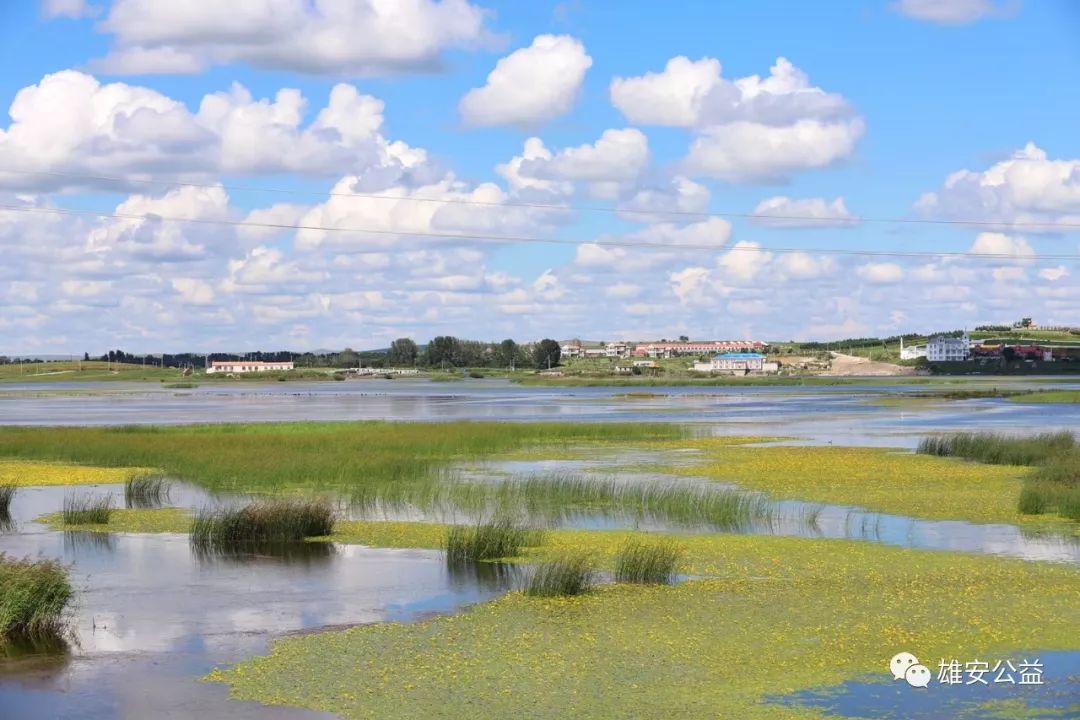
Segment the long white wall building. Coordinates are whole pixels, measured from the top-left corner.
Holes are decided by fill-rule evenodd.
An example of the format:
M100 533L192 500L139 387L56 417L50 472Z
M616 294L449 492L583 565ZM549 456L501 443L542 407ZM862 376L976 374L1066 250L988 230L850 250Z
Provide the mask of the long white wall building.
M238 360L236 361L212 361L210 365L206 370L206 374L225 373L245 373L275 371L288 371L294 369L294 361L277 362L261 361Z

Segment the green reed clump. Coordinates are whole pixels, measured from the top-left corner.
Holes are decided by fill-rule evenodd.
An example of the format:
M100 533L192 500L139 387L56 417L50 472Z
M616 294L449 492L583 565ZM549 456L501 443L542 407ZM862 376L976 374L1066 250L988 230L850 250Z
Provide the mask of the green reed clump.
M501 519L491 522L481 522L471 526L456 525L449 527L445 541L445 549L448 562L454 563L472 561L490 560L517 556L524 547L538 544L540 540L538 531L520 526L508 519Z
M531 577L525 591L528 595L540 597L573 596L587 592L595 585L595 576L590 557L583 553L569 553L540 563Z
M492 486L491 493L499 508L523 508L536 515L564 512L568 509L599 510L627 513L690 525L707 525L720 529L732 529L770 519L772 512L770 504L764 496L726 487L712 482L696 482L688 480L656 481L625 481L614 477L602 478L559 473L550 475L535 475L520 479L509 480Z
M958 457L990 464L1013 465L1038 465L1057 455L1068 452L1077 447L1076 437L1070 432L1064 431L1055 433L1045 433L1028 436L1011 436L985 432L977 433L961 433L923 438L918 447L917 453L947 457Z
M9 511L11 503L17 491L17 487L12 484L0 484L0 514L7 514Z
M159 507L169 501L171 485L169 481L163 477L152 475L145 475L129 478L125 485L125 503L128 508L142 508Z
M1048 458L1033 475L1035 479L1067 486L1080 486L1080 448L1066 452L1059 453Z
M1027 483L1022 487L1018 502L1018 511L1023 514L1036 515L1043 514L1049 511L1052 505L1051 498L1052 493L1046 488L1039 487L1031 483Z
M1036 470L1026 477L1017 504L1017 510L1026 515L1040 515L1054 513L1073 520L1080 520L1080 446L1074 433L1063 432L1024 436L996 435L992 433L965 433L923 438L919 445L919 452L936 456L962 458L993 464L1010 465L1036 465Z
M665 584L673 581L678 570L683 551L678 545L670 541L652 541L629 539L619 550L615 559L615 577L618 582L654 584Z
M85 494L72 494L65 497L63 505L63 522L67 525L98 524L108 524L113 510L113 498L109 496L96 496Z
M322 500L289 498L285 499L260 500L245 506L202 510L196 513L191 527L190 542L196 549L208 551L225 551L243 548L250 545L282 544L302 542L305 538L330 535L335 521L333 509L329 502Z
M66 569L54 560L13 559L0 552L0 640L36 639L62 636L66 629L64 611L74 594Z
M1063 517L1080 521L1080 449L1073 448L1054 455L1045 460L1031 476L1025 480L1018 503L1020 513L1027 514L1041 514L1055 512Z

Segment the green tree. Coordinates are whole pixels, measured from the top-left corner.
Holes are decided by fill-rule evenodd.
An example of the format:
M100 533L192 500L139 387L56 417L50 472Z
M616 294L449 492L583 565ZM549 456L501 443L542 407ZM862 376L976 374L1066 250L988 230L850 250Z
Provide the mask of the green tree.
M428 343L426 350L426 364L433 367L454 367L460 360L460 341L452 336L437 336Z
M498 348L498 360L500 366L509 366L519 364L521 360L519 347L515 341L511 339L505 339L500 344Z
M558 365L561 358L561 349L559 343L553 339L545 338L535 345L533 351L533 358L535 365L539 368L545 369L549 367L553 367Z
M351 368L359 366L359 356L357 352L347 347L337 355L337 363L340 365Z
M415 365L419 354L417 345L411 338L399 338L391 343L387 357L387 363L391 366L410 366Z

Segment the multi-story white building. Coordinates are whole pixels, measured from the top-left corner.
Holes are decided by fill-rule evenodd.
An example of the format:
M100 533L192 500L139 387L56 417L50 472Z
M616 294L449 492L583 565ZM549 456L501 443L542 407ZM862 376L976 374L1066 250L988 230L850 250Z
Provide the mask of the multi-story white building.
M778 363L766 361L764 354L751 352L730 352L715 355L709 362L699 362L694 364L693 369L698 372L718 372L741 373L757 372L774 373L778 371L779 367Z
M628 343L619 341L606 343L605 351L606 357L619 358L628 356L631 349Z
M274 362L266 361L236 360L238 361L213 361L206 369L206 374L223 373L245 373L275 371L289 371L294 369L293 361Z
M570 341L560 345L561 357L564 358L576 358L584 356L584 351L580 341Z
M971 344L969 335L965 333L959 337L941 336L935 336L928 339L926 350L926 359L931 362L950 362L966 360L970 354Z

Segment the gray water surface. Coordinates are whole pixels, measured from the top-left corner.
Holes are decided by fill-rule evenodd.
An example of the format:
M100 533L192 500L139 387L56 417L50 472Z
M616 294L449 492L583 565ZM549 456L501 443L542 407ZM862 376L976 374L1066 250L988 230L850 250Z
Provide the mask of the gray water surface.
M54 532L32 522L39 513L57 511L66 488L20 488L11 510L19 532L0 534L0 551L15 556L54 558L69 566L79 596L73 617L74 641L65 656L47 656L29 647L25 656L0 660L0 718L315 718L323 715L228 700L225 687L201 682L197 679L216 666L266 651L270 639L284 634L334 626L411 619L455 610L503 594L515 581L514 575L455 572L437 551L380 549L334 544L311 544L310 552L283 557L199 558L192 554L186 535ZM101 494L120 492L120 486L91 486L80 489ZM202 500L195 491L187 490L189 500Z
M1033 405L998 399L943 401L940 405L905 408L876 406L872 400L952 387L948 385L877 384L824 386L622 387L526 387L495 379L434 382L423 379L369 379L340 382L315 381L210 383L189 390L169 390L152 383L104 382L8 383L0 385L0 425L95 425L348 420L453 421L457 420L704 423L720 434L785 434L834 444L911 446L922 433L963 428L1023 432L1080 428L1080 404ZM959 387L1030 389L1078 386L1053 378L1016 380L992 378Z

